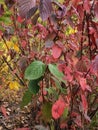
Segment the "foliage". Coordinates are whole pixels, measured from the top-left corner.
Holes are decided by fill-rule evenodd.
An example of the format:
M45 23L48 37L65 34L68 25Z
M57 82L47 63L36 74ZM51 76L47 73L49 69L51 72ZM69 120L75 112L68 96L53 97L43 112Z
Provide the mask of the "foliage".
M51 125L51 120L53 120L55 130L66 129L86 129L88 124L92 123L93 118L96 114L98 110L98 93L98 52L98 0L74 0L70 1L68 0L64 1L56 0L23 0L25 1L19 0L10 2L5 0L5 4L3 0L0 4L0 23L1 21L0 30L0 61L2 73L3 73L3 64L6 68L11 74L13 80L9 82L9 87L19 90L17 80L22 85L28 89L24 94L21 104L21 107L23 107L33 100L32 96L38 96L38 100L40 104L42 115L44 121ZM4 82L2 76L0 76L2 82ZM48 108L49 114L51 111L50 117L48 114L47 110ZM46 121L46 116L49 116L47 119Z

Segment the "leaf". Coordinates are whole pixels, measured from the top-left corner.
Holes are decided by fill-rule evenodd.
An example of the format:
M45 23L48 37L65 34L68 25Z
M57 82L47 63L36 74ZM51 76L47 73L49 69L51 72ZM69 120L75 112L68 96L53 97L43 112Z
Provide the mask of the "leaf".
M49 122L51 120L52 116L51 112L52 106L53 105L49 102L45 102L42 106L42 116L44 120L44 121Z
M83 95L81 95L82 105L84 112L87 112L88 108L88 105L87 100L85 96L86 95L81 94Z
M65 108L62 116L63 119L66 119L68 115L68 108Z
M83 3L84 10L88 13L90 13L90 0L84 0L84 5Z
M95 9L95 15L97 19L98 17L98 1L95 5L94 11Z
M28 89L24 94L22 100L21 105L20 103L21 108L22 108L27 105L29 104L27 103L30 103L32 99L32 94Z
M18 128L15 130L31 130L28 128Z
M39 17L39 13L37 13L37 15L36 13L32 19L32 24L36 25L37 21Z
M39 78L44 75L46 67L46 66L43 62L39 61L35 61L31 63L26 69L25 74L25 78L29 80L34 80Z
M76 64L76 69L81 72L87 72L87 68L85 60L79 60Z
M36 4L36 0L18 0L17 3L18 3L19 13L22 18L25 18L30 9L32 9Z
M91 66L93 71L96 72L98 72L98 56L97 54L92 62L92 66Z
M19 48L15 43L13 47L14 49L17 53L19 52Z
M1 106L1 111L6 119L7 116L7 112L5 107L3 106Z
M4 0L7 7L10 8L15 4L15 0Z
M0 50L0 56L4 54L4 51Z
M55 59L59 58L61 56L62 50L59 46L55 44L52 48L52 54Z
M48 67L51 73L58 79L60 80L58 81L61 81L65 83L64 79L63 81L64 74L58 70L57 66L52 64L49 64Z
M9 87L10 89L18 91L20 86L18 82L16 81L11 81L9 85Z
M81 88L83 91L87 90L91 92L91 89L89 85L87 85L86 80L85 78L81 78L80 76L79 80L81 87Z
M40 86L38 84L40 80L41 79L36 79L38 80L30 80L28 85L29 89L30 92L34 94L37 94L39 90Z
M26 18L28 19L32 17L36 12L38 8L38 6L34 6L34 7L30 9L27 13Z
M21 23L23 22L23 19L19 16L18 15L17 20L20 24Z
M52 115L54 119L56 119L60 118L64 111L65 107L66 106L64 101L61 99L58 100L53 104L52 109Z
M40 0L39 11L40 9L40 15L43 21L47 20L51 14L53 9L52 10L52 5L51 0Z

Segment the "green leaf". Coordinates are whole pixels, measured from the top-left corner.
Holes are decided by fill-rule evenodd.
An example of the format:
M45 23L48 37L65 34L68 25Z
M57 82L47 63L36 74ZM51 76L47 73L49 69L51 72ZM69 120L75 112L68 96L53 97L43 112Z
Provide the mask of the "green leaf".
M66 119L68 115L68 108L65 108L65 109L62 116L63 119Z
M45 102L42 106L42 116L45 122L49 122L51 120L52 116L51 112L52 106L52 104L48 102Z
M21 107L22 108L27 105L29 104L27 103L30 103L32 99L32 94L28 89L24 94L22 100L21 105L20 103Z
M35 61L31 63L27 68L25 72L25 78L29 80L34 80L39 78L43 76L45 72L46 66L43 62L39 61Z
M34 94L37 94L39 91L40 86L38 84L41 79L42 78L35 80L30 80L28 86L30 92Z
M63 81L64 74L58 70L57 66L52 64L49 64L48 67L51 73L60 81L64 82L65 83L64 79Z

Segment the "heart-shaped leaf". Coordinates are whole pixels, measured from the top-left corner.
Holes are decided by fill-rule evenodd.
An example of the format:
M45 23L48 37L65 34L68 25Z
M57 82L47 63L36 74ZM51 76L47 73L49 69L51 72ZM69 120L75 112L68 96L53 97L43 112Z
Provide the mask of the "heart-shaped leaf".
M27 68L25 72L25 78L29 80L35 80L43 76L46 68L46 66L43 62L39 61L35 61L31 63Z

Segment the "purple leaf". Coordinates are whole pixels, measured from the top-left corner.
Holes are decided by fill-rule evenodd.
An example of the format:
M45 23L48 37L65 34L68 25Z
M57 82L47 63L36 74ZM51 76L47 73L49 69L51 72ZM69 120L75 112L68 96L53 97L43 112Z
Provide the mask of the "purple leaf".
M20 16L23 18L25 18L29 10L35 6L36 4L36 0L17 0L19 11Z
M39 11L40 9L40 15L43 21L47 20L51 14L53 10L52 7L52 5L51 0L40 0Z

